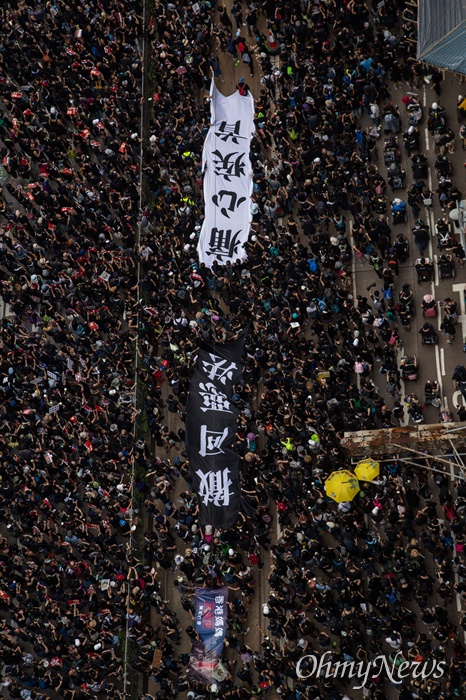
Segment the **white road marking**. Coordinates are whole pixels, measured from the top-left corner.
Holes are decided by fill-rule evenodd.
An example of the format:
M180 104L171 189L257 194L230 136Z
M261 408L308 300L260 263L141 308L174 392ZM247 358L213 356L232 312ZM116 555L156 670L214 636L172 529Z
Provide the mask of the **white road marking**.
M352 258L352 282L353 294L353 298L355 301L357 296L356 277L356 257L353 253ZM352 248L355 244L354 238L352 232L352 222L350 222L350 241ZM361 375L357 373L356 377L356 381L358 390L360 389L361 383Z
M431 294L434 300L436 296L435 292L436 280L437 275L435 271L437 266L434 260L432 234L430 236L428 249L429 251L429 256L434 268L434 279L431 280ZM440 353L438 345L436 343L435 348L436 372L438 380L440 392L440 395L443 396L443 386L441 366ZM427 213L428 223L431 234L433 230L433 217L430 208ZM439 309L437 305L437 319L438 329L440 332L441 318Z
M463 340L463 342L466 337L466 316L465 301L463 292L466 286L463 283L453 284L452 287L453 292L459 292L461 313L458 317L459 322L461 323Z
M441 370L440 354L438 345L435 345L435 351L436 365L438 382L440 391L440 395L443 396L443 384Z
M402 399L406 396L406 388L402 373L400 371L400 395ZM404 357L405 353L403 348L399 348L398 353L398 359L397 366L400 367L401 359ZM406 413L402 414L405 416L404 420L400 421L400 426L407 426L409 423L409 419L406 415Z
M438 266L437 261L438 263L438 258L437 254L433 254L434 270L434 286L438 286L440 281L439 277Z
M446 375L445 364L445 353L444 348L441 348L440 351L440 361L442 377Z

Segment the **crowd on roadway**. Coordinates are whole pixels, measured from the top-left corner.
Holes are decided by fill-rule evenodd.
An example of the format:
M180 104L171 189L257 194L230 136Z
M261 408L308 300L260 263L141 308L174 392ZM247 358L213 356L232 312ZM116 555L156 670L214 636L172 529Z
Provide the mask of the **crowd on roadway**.
M3 697L18 698L58 697L63 698L122 697L126 626L140 644L149 642L152 632L140 626L141 590L146 601L159 590L156 573L132 560L127 544L141 514L131 496L131 474L150 471L152 462L144 443L134 443L135 342L137 331L137 268L139 252L135 248L140 202L138 179L141 150L140 131L143 19L140 1L68 3L1 2L0 81L1 214L0 277L2 304L1 336L0 559L0 670Z
M295 662L307 652L331 650L335 659L365 661L382 652L412 660L449 659L445 679L408 679L399 689L400 700L461 697L466 658L460 630L445 604L466 592L464 555L466 490L460 484L452 500L446 475L428 481L426 470L393 463L350 504L329 503L322 488L327 473L348 463L340 441L344 431L388 427L404 422L397 370L398 328L413 292L395 289L398 268L418 234L404 236L388 217L389 185L378 169L384 136L409 130L408 111L394 101L388 82L418 89L426 76L414 59L415 18L400 15L405 5L392 0L372 11L360 0L288 3L252 2L231 7L155 0L153 17L144 28L141 2L10 3L1 6L0 113L2 228L0 271L2 297L0 543L0 669L3 692L13 698L121 698L126 654L132 667L156 683L156 698L251 697L274 691L285 699L342 698L345 692L331 679L296 680ZM246 341L244 380L232 398L240 410L236 447L243 460L242 487L256 518L240 517L237 528L225 533L199 528L181 425L197 341L234 339L251 317L254 325ZM244 263L208 269L198 263L196 247L203 216L201 153L210 118L208 91L212 74L223 81L219 55L262 75L251 154L254 171L253 228ZM177 643L197 636L192 627L181 631L177 610L193 611L193 588L213 582L230 587L228 647L236 651L229 677L206 690L186 682L187 655L178 653ZM454 146L440 101L442 75L433 69L428 77L437 101L427 117L438 151L438 192L425 192L425 181L408 204L421 220L435 193L446 213L461 196L444 161ZM272 561L261 648L247 647L248 610L266 559ZM353 297L352 256L373 266L375 289L367 296ZM143 70L152 112L147 135L141 128ZM138 559L132 539L146 516L151 522ZM161 590L159 579L164 571L176 572L178 594ZM374 678L365 696L384 700L384 678ZM157 457L134 434L135 421L150 435ZM387 377L387 394L378 390L370 375L378 370ZM172 493L181 475L187 487L176 501ZM150 62L143 66L142 40L151 46ZM135 406L136 384L144 389L144 406ZM451 251L461 262L465 252L453 241ZM152 665L156 648L163 650L159 667ZM362 114L371 119L371 127L361 127ZM148 614L155 608L159 627Z

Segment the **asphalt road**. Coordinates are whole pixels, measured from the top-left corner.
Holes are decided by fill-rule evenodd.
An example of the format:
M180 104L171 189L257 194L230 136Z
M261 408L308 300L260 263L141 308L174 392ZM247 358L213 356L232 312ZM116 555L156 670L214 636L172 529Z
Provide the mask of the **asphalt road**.
M456 279L439 279L436 262L442 251L437 248L437 239L435 235L435 222L444 216L437 195L434 195L432 208L422 207L419 217L430 226L430 243L424 254L434 261L435 280L418 284L415 264L419 254L411 233L415 220L408 206L408 223L392 226L392 238L401 231L406 235L410 244L410 255L406 263L400 265L400 273L395 282L395 299L405 282L409 283L414 293L416 314L412 321L410 331L406 331L398 322L398 328L403 346L399 354L416 355L418 359L418 380L409 382L403 387L402 398L407 393L415 393L423 402L425 383L429 380L437 380L442 390L443 406L453 411L453 419L458 418L454 407L465 402L460 393L455 388L451 378L456 364L466 364L466 357L463 351L463 340L466 336L466 313L463 296L466 280L466 267L455 266ZM438 179L433 166L436 158L433 140L427 128L427 111L433 102L438 101L448 112L448 124L457 135L460 127L456 114L457 96L465 90L457 77L448 74L441 84L442 92L438 99L431 88L424 86L419 90L409 91L418 94L424 110L424 118L420 127L422 152L427 156L429 164L427 185L434 192L438 186ZM423 346L418 332L425 320L422 314L421 304L424 294L431 294L437 302L437 317L430 320L438 330L439 342L437 346ZM448 297L456 301L459 312L456 336L452 346L447 345L447 340L440 330L442 315L439 303ZM458 136L454 155L447 154L453 168L451 179L466 198L466 155ZM378 283L377 289L382 288L376 274L367 262L356 260L354 278L356 294L368 296L367 288L373 281ZM388 196L398 196L406 201L408 189L414 183L410 159L406 151L402 148L401 162L407 176L406 188ZM407 94L407 87L400 90L391 85L390 89L393 103L398 106L403 119L402 130L408 127L407 114L401 98ZM439 423L439 409L430 406L425 409L425 423ZM383 136L379 139L377 165L385 179L387 170L383 158ZM373 380L381 387L385 388L385 377L374 372ZM459 230L452 225L456 240L460 240Z

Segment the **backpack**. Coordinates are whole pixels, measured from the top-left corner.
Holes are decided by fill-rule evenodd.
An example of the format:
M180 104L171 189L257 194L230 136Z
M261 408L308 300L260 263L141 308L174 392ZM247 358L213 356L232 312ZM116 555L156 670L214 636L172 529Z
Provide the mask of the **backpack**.
M327 307L326 301L323 299L318 299L318 305L319 311L322 311L326 309Z
M311 272L315 273L319 271L319 268L317 262L315 258L312 259L308 261L309 265L310 272Z
M306 310L308 313L310 318L312 319L316 319L318 314L317 307L315 303L316 302L311 301L309 306Z
M452 376L452 380L459 382L460 382L466 379L466 370L464 366L458 365L457 365Z
M393 299L393 293L391 288L383 288L382 290L384 298L384 299L389 301Z

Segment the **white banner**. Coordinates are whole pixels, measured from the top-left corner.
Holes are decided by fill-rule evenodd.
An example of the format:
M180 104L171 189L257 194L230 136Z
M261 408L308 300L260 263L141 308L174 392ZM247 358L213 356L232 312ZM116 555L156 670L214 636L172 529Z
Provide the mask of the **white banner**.
M249 156L251 139L255 130L254 119L254 101L252 95L242 96L237 90L234 94L224 97L217 89L212 80L211 93L211 125L204 144L203 158L205 215L198 245L199 259L210 269L214 261L221 265L244 258L243 246L249 235L251 219L251 197L253 189L253 173Z

